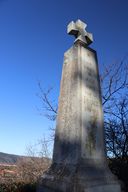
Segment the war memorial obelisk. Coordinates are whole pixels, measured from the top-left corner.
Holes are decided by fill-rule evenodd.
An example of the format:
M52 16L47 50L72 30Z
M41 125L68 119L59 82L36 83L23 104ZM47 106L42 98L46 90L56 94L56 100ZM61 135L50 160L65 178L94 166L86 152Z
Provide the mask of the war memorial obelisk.
M109 169L106 162L105 143L103 125L103 117L100 84L96 51L88 47L93 41L92 34L85 31L86 25L80 19L75 22L71 22L68 26L68 34L74 35L76 39L73 46L64 54L64 60L61 83L57 121L55 136L54 148L52 165L46 173L42 177L39 183L38 192L120 192L120 185Z

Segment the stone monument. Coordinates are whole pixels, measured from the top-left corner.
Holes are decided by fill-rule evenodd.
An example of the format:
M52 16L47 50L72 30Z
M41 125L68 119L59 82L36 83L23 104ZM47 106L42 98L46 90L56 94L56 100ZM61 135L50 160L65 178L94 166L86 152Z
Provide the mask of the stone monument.
M92 42L93 40L92 34L85 31L87 25L80 20L75 21L77 22L71 22L68 26L67 32L76 37L74 44L64 55L64 60L61 84L57 122L55 136L54 148L52 165L46 173L42 177L39 183L37 192L120 192L120 185L114 175L110 171L107 165L106 159L103 124L103 117L100 85L96 51L88 47Z

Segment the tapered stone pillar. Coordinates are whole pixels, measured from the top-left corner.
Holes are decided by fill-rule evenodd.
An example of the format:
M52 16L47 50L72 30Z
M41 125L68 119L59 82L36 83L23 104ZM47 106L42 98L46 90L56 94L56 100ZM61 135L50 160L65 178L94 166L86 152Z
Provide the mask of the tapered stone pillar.
M96 52L87 46L92 42L92 34L88 33L84 30L85 24L79 20L75 23L72 21L68 27L68 33L75 35L76 39L74 44L64 55L64 60L61 84L57 121L54 146L53 159L52 165L46 173L41 178L38 188L38 192L120 192L120 185L108 168L106 161L105 146L104 141L103 118L99 77L97 59Z

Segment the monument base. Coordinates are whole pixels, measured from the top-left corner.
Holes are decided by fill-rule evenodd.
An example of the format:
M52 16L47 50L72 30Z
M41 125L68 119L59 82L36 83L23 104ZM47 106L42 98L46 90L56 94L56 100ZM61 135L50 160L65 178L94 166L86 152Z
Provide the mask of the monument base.
M85 163L87 164L81 165L82 164L76 165L71 165L73 164L65 165L66 166L59 164L59 165L54 163L50 168L42 177L39 182L37 192L121 192L120 185L115 176L111 173L109 169L103 165L99 163L93 162L93 164L89 161Z

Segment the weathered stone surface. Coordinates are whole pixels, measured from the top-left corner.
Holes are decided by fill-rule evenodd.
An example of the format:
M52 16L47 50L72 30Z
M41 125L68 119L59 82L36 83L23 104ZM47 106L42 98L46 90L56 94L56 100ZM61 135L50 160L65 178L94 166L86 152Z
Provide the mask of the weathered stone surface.
M65 55L61 85L61 86L58 115L57 122L55 143L53 161L57 163L60 163L64 161L65 158L68 163L74 163L78 162L80 158L87 159L103 159L105 156L104 144L103 121L103 117L100 90L96 57L96 53L92 50L84 47L79 44L76 44L69 50L65 53Z
M60 92L59 105L56 129L55 138L54 150L53 157L53 162L49 170L43 175L38 188L38 192L106 192L120 192L120 186L115 177L111 173L107 166L106 160L104 140L103 121L103 114L102 109L100 87L96 52L93 50L84 46L79 41L65 53L64 57L64 61Z

